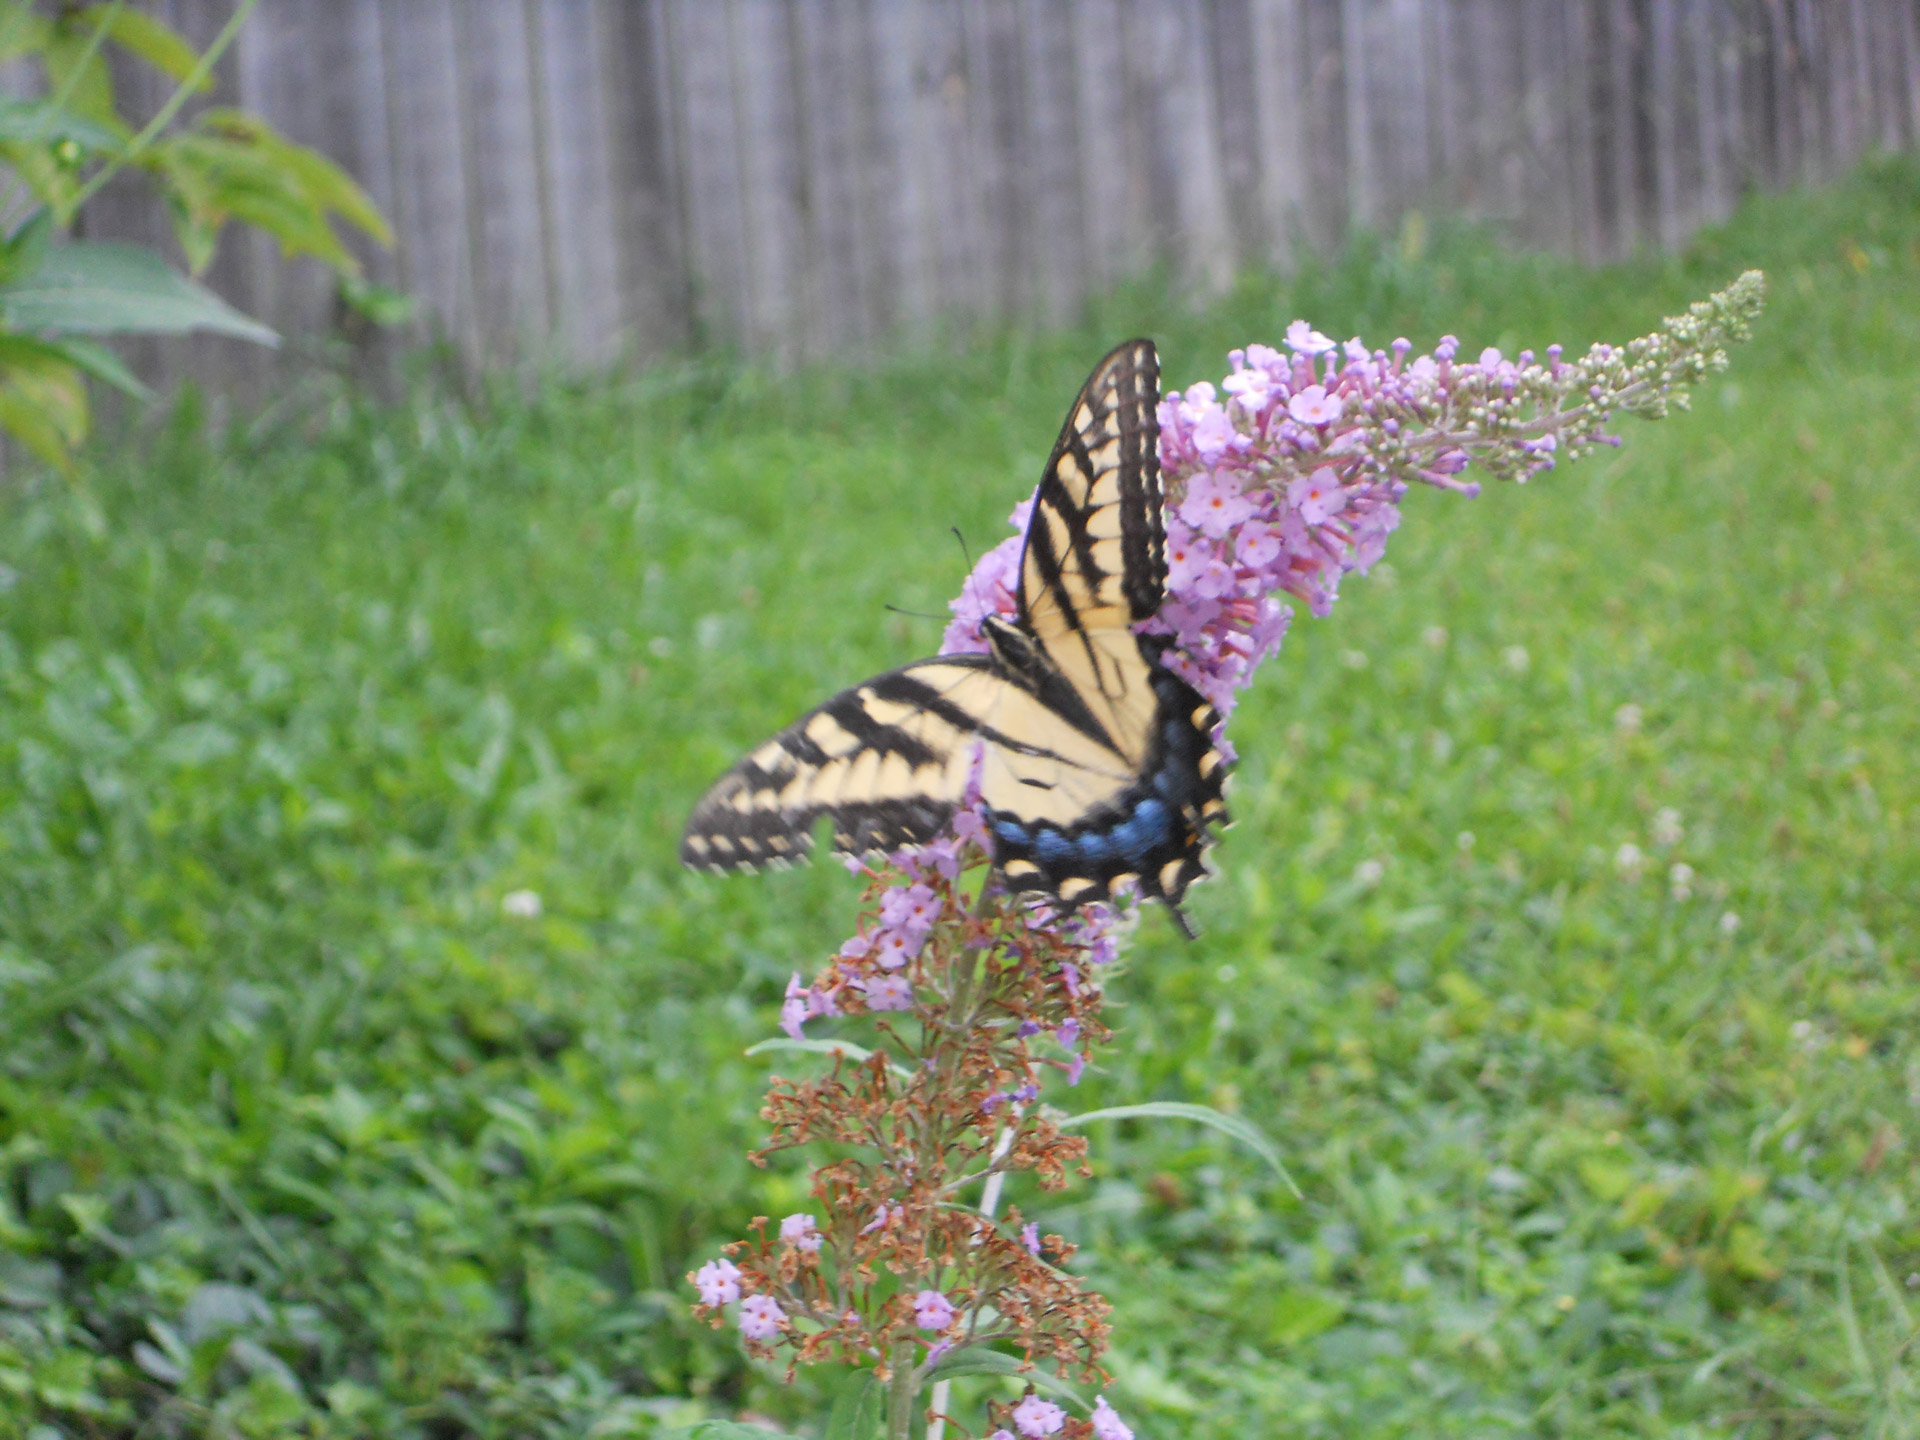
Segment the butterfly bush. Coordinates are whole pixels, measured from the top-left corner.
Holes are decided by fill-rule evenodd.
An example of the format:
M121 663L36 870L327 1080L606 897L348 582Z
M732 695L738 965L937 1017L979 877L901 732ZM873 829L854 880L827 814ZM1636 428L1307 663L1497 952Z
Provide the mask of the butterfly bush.
M991 883L989 831L974 792L941 839L877 865L849 862L867 881L860 927L810 984L792 978L780 1022L795 1045L813 1020L868 1015L877 1043L871 1053L844 1045L823 1080L774 1080L764 1112L772 1134L756 1157L818 1145L837 1154L813 1170L811 1192L819 1212L754 1222L754 1235L693 1273L700 1314L719 1324L731 1313L750 1353L795 1364L832 1359L870 1367L885 1391L888 1437L906 1436L923 1388L971 1346L1017 1351L1020 1364L1101 1381L1109 1307L1065 1270L1074 1248L1012 1210L992 1214L1001 1176L1030 1171L1048 1192L1087 1172L1085 1145L1041 1099L1044 1085L1075 1086L1108 1032L1099 1019L1103 986L1131 918L1104 904L1056 914ZM1620 412L1656 419L1687 402L1688 386L1726 367L1725 345L1745 338L1764 301L1764 277L1751 273L1628 345L1597 344L1571 362L1557 346L1508 358L1491 348L1464 360L1453 336L1417 358L1405 339L1384 350L1335 340L1296 320L1279 348L1256 344L1230 353L1231 374L1164 395L1158 411L1168 571L1163 605L1140 631L1171 638L1162 658L1228 717L1260 662L1278 650L1299 602L1317 617L1329 614L1343 577L1379 561L1414 483L1471 498L1484 478L1519 482L1617 441L1607 428ZM954 602L941 653L985 652L984 617L1014 617L1029 499L1012 512L1014 535L982 557ZM1103 1395L1082 1418L1029 1386L1018 1402L988 1405L987 1440L1131 1440L1132 1431ZM933 1425L950 1423L944 1385L934 1391Z

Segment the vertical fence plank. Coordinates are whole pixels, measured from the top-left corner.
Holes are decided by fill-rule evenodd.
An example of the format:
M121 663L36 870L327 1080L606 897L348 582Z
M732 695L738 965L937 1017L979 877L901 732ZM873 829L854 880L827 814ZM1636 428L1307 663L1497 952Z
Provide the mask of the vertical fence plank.
M1070 10L1054 0L1022 0L1018 19L1024 87L1021 103L1027 117L1028 151L1021 169L1028 181L1023 209L1028 232L1026 248L1035 271L1035 316L1048 325L1060 325L1076 312L1089 293L1088 221L1080 172L1077 81Z
M836 263L820 230L822 212L830 208L831 165L810 143L818 125L818 107L805 79L805 56L793 9L781 0L735 0L727 8L728 81L737 128L738 178L745 283L742 340L749 350L783 364L828 349L844 338L828 326L845 318L846 294L828 289L828 272Z
M941 311L936 239L937 209L937 82L927 71L921 7L879 1L868 12L873 51L876 171L869 181L877 234L893 265L892 322L921 337Z
M620 0L605 9L607 41L604 65L609 161L615 196L614 220L622 310L628 321L627 345L635 361L656 359L684 348L692 337L692 300L683 227L684 217L673 151L673 118L661 0Z
M381 45L395 185L395 231L406 260L406 282L425 307L427 324L469 358L477 354L478 342L469 248L467 186L454 49L455 17L449 0L382 0Z
M1093 293L1162 262L1182 288L1211 293L1247 263L1285 263L1300 243L1330 247L1355 223L1388 229L1412 206L1444 205L1597 259L1648 238L1673 246L1753 185L1820 181L1870 147L1920 142L1920 16L1912 0L1444 0L292 0L268 0L217 73L216 100L241 103L347 166L394 221L400 245L390 253L349 237L373 276L421 299L423 324L477 361L550 351L589 365L720 342L783 361L856 349L901 324L921 331L939 315L1062 323ZM296 335L323 333L339 319L334 277L321 265L285 262L267 237L233 233L206 277L226 298ZM197 339L134 348L135 362L229 386L263 382L258 352ZM173 247L163 212L131 181L108 188L83 220L83 231ZM231 14L231 0L142 0L203 46ZM115 72L130 111L150 115L168 87L122 59Z
M1137 160L1138 138L1131 123L1134 83L1127 67L1121 0L1073 0L1072 11L1080 178L1089 220L1085 241L1089 283L1103 288L1145 268L1153 256L1148 219L1150 208L1143 171Z
M617 357L623 341L622 291L614 232L614 212L601 53L605 41L592 0L542 0L529 16L537 78L548 234L553 237L549 302L558 352L583 365L602 365Z
M1288 265L1305 242L1309 183L1306 150L1306 79L1308 63L1302 37L1302 0L1252 0L1250 38L1259 189L1259 216L1264 235L1262 247L1243 258L1278 268Z
M750 312L742 183L726 5L708 0L672 0L669 51L676 59L668 65L678 117L678 154L684 170L689 242L688 258L695 300L697 338L731 345L745 342Z
M488 0L470 7L459 30L464 73L463 110L474 260L478 331L489 360L543 353L553 326L548 280L557 263L543 219L539 143L543 128L534 103L537 85L528 63L535 51L528 30L526 9L514 0Z

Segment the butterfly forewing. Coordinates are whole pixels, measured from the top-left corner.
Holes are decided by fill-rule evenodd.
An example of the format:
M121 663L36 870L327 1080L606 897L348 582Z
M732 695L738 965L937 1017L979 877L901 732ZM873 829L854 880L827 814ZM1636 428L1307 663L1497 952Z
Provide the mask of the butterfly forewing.
M680 852L683 863L701 869L744 869L802 859L812 850L812 828L822 815L831 816L835 850L853 853L884 851L930 840L944 828L965 787L978 720L979 687L1006 684L993 675L985 656L960 656L908 666L849 689L798 720L740 761L707 792L689 819Z
M1137 340L1114 350L1090 376L1070 410L1036 493L1022 564L1021 622L1074 686L1118 753L1137 766L1141 759L1156 703L1147 663L1129 631L1132 624L1155 614L1164 592L1165 564L1157 442L1158 361L1151 342Z

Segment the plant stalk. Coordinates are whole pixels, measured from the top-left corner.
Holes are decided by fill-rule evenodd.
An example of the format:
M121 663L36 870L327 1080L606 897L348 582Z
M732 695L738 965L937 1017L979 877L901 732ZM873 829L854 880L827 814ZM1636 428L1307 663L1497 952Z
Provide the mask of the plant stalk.
M887 1411L887 1440L910 1440L920 1386L911 1343L903 1341L895 1346L892 1358L892 1376L889 1387Z

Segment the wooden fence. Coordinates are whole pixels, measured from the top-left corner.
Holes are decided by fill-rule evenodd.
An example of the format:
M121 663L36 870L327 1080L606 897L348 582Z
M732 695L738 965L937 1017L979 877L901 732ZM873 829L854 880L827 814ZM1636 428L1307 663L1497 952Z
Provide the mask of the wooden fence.
M947 315L1049 325L1069 317L1083 298L1155 263L1195 292L1214 291L1249 263L1284 267L1301 246L1330 247L1353 225L1392 229L1410 209L1482 217L1520 241L1601 259L1647 244L1670 245L1729 211L1743 189L1828 179L1866 150L1920 142L1920 0L265 0L222 72L222 93L346 164L394 220L399 245L367 256L372 276L420 298L422 325L478 362L557 356L591 366L722 342L783 361L856 349ZM332 278L253 237L230 240L209 279L231 301L297 337L335 322ZM91 233L160 238L166 222L148 199L108 193ZM203 44L230 12L232 0L142 0ZM166 355L203 372L259 373L258 355L201 340Z

